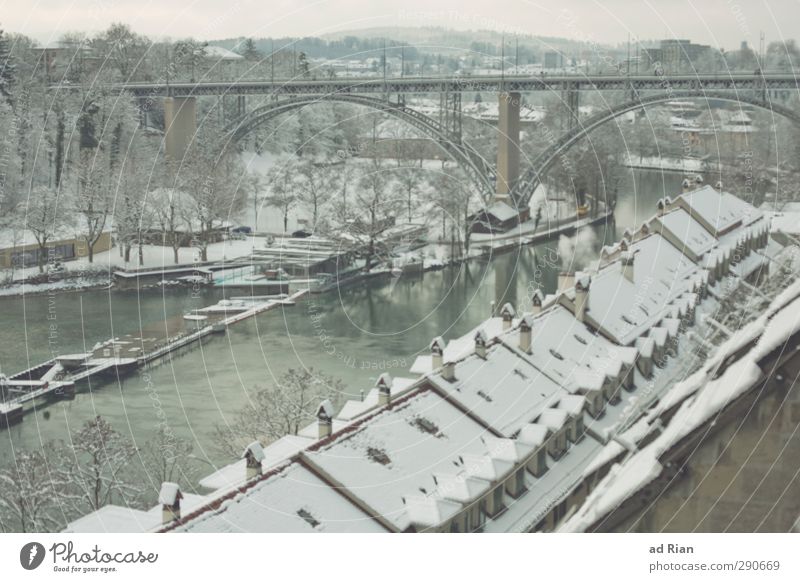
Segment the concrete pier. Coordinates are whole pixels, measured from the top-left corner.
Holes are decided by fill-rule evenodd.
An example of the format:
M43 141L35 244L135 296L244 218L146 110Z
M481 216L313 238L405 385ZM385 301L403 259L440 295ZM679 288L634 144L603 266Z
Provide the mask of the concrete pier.
M521 95L517 92L505 92L499 94L498 142L497 149L497 172L495 201L501 201L508 202L519 177L519 155L520 115Z
M190 143L196 132L196 97L166 97L164 101L165 147L165 153L171 161L178 161L182 160Z

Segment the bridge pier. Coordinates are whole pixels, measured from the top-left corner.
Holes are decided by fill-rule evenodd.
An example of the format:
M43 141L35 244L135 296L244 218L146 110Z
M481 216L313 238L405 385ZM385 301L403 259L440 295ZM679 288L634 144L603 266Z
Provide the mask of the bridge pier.
M179 161L183 159L187 149L197 130L196 121L196 97L165 97L164 102L165 148L165 155L172 161Z
M512 192L519 177L519 147L521 94L517 92L504 92L499 94L498 140L497 153L497 169L494 201L510 202Z

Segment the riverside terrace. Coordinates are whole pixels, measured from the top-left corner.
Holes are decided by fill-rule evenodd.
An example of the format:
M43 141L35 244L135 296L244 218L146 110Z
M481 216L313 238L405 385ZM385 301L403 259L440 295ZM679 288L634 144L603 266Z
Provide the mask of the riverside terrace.
M264 447L256 441L245 448L242 459L201 480L201 485L213 491L204 497L172 495L170 504L146 512L109 505L68 525L67 531L167 531L190 532L237 531L309 532L316 531L547 531L555 529L574 508L579 510L597 481L587 470L607 458L620 434L638 427L644 414L668 399L681 380L704 364L692 357L720 325L713 318L735 307L736 288L762 283L784 249L769 240L767 220L749 204L734 222L722 217L729 195L708 187L698 187L671 200L660 201L658 215L611 248L605 248L595 269L573 276L574 284L549 297L533 296L533 312L518 316L510 305L468 334L447 344L438 337L431 343L431 355L420 357L411 370L423 375L416 380L382 375L364 400L347 402L337 415L327 400L317 410L317 420L295 435L288 435ZM788 304L787 295L800 296L800 282L779 297L778 310ZM692 258L684 246L672 244L691 231ZM696 238L702 227L714 240ZM664 218L675 211L680 219Z

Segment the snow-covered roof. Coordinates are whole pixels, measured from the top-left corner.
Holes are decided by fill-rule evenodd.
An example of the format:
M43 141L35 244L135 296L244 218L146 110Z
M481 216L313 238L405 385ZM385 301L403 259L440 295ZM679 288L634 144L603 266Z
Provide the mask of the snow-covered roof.
M376 533L386 531L381 525L303 466L294 463L273 475L269 475L244 492L223 501L217 509L209 509L175 528L179 532L278 532L285 533L334 532L359 532Z
M623 274L620 262L616 261L605 267L593 276L588 299L588 316L621 344L628 345L659 321L672 302L693 288L696 277L702 270L659 234L652 234L631 244L631 248L636 254L634 269L634 282L629 281Z
M471 355L455 365L455 382L446 381L439 375L432 375L429 380L453 400L459 403L472 414L505 436L510 436L539 415L541 411L556 404L567 392L546 374L503 344L493 344L487 350L486 359Z
M763 213L750 204L727 192L721 193L707 185L695 190L682 194L681 198L688 204L691 213L698 216L704 220L715 230L715 234L722 234L739 223L747 225L761 217Z
M140 533L150 531L160 526L162 522L162 508L160 504L146 511L115 505L105 505L96 511L70 522L64 531L68 533ZM181 500L181 510L184 515L201 506L209 500L206 496L184 493Z
M313 444L317 440L295 435L287 435L262 448L262 454L261 465L264 472L285 461L301 450ZM217 490L229 488L244 483L246 476L246 464L243 458L235 462L220 468L213 473L200 480L199 484L204 488Z
M593 333L561 305L554 305L533 318L531 350L523 356L544 374L571 393L585 387L577 385L589 374L600 375L599 380L601 385L603 380L601 373L614 377L619 369L620 353L621 349L602 336ZM514 328L501 336L502 341L512 349L519 347L519 328Z
M612 467L609 473L589 496L584 504L562 527L562 531L584 531L660 474L663 468L659 460L662 455L744 393L755 386L765 376L757 363L800 331L800 281L796 281L779 295L759 318L735 333L706 363L703 368L674 388L684 400L680 408L656 439L621 463ZM726 368L723 373L712 379L712 372L717 368L720 359L757 339L755 346ZM674 406L681 400L667 395ZM661 406L653 412L659 413L667 409Z
M679 207L655 219L678 240L687 249L697 257L703 256L717 245L717 242L713 235L698 222L684 209Z
M215 45L207 45L204 52L206 57L217 60L242 60L243 56L223 47Z
M428 494L438 487L432 475L463 469L462 455L487 455L486 445L479 439L486 429L432 391L410 392L404 399L395 401L391 409L382 411L349 428L346 434L314 450L305 453L310 461L333 480L355 493L374 510L401 530L407 529L411 522L403 500L410 495Z

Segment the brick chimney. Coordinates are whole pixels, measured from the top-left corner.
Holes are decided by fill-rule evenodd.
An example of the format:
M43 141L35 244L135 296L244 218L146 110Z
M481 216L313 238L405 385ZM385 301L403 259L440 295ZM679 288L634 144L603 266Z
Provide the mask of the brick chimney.
M621 258L622 272L626 280L632 283L635 283L634 274L634 264L635 256L633 252L629 251L626 251L621 254Z
M520 350L526 353L530 353L532 342L532 330L534 319L531 314L527 314L521 318L519 325L519 346Z
M162 524L166 525L181 518L180 502L183 497L178 484L170 482L163 482L159 494L159 502L162 507Z
M475 352L478 357L485 359L487 351L487 345L488 341L487 336L483 329L479 329L476 333L474 337L475 345Z
M538 287L534 292L531 299L532 309L533 315L538 314L542 311L542 307L544 299L543 295L540 289Z
M262 470L262 462L264 458L263 448L258 441L253 441L244 451L243 457L246 463L246 479L249 480L261 474Z
M434 370L442 367L443 361L443 355L445 347L445 342L441 336L438 336L433 339L430 345L432 369Z
M332 426L334 414L334 407L330 400L326 399L319 406L316 412L316 416L318 425L318 438L322 439L329 436L332 432Z
M379 405L388 405L391 400L391 392L393 381L391 375L387 373L383 373L378 379L376 383L376 387L378 390L378 401Z
M510 303L506 303L501 310L502 324L502 328L504 331L510 329L512 324L513 319L516 315L514 307Z
M588 309L588 303L591 280L591 276L586 273L576 273L575 292L575 316L577 320L583 322L585 318L585 314Z

